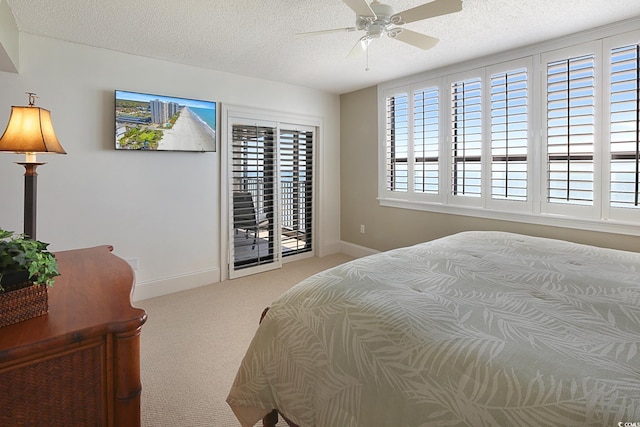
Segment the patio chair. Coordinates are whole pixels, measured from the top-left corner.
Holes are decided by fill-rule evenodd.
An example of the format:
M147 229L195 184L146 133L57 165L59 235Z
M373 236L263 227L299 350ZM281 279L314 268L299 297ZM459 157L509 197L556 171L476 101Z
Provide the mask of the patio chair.
M236 233L240 230L245 231L245 237L249 238L252 233L253 237L253 241L252 250L255 249L260 230L266 229L268 222L267 218L261 219L256 209L254 203L252 193L245 191L233 192L233 211L234 229Z

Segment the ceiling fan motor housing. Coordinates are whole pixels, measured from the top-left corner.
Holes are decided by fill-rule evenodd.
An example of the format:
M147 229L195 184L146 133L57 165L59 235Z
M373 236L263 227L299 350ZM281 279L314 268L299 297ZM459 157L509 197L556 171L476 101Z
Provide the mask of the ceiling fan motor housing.
M359 30L364 30L367 32L367 36L371 38L378 38L388 30L391 23L391 17L393 14L393 10L391 6L374 1L370 5L371 10L375 13L375 16L369 16L357 15L356 26Z

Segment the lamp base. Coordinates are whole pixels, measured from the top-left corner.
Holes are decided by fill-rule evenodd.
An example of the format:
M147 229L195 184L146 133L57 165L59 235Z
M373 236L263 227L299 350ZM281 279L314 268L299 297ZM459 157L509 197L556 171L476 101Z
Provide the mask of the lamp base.
M24 234L30 237L31 239L36 240L36 228L37 206L37 174L36 170L38 166L46 164L41 162L17 162L15 163L25 167L24 208Z

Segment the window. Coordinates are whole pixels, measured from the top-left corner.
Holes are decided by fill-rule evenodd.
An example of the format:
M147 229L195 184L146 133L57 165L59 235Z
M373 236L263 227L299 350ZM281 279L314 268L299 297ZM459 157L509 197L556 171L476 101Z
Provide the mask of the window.
M611 49L610 102L610 206L615 207L640 209L640 105L640 47L636 44Z
M387 98L386 118L387 142L386 188L390 191L399 191L406 192L408 188L408 123L407 118L408 98L406 94L402 94Z
M528 177L528 79L527 70L523 68L515 70L497 73L491 75L491 195L493 199L527 201Z
M549 52L540 47L528 56L469 69L452 67L408 80L380 85L381 133L385 139L380 152L381 180L379 198L381 205L620 233L640 234L640 120L640 31L610 35L559 49L557 40Z
M453 83L451 89L451 122L452 142L451 147L452 169L452 195L477 197L481 196L482 150L482 102L481 82L480 78L476 78Z
M547 196L549 203L563 203L589 205L593 204L595 118L595 71L594 54L547 63L547 158L548 165Z
M414 131L413 135L415 160L414 165L414 190L421 193L438 194L439 190L439 151L440 147L439 134L439 91L437 87L432 87L414 91Z

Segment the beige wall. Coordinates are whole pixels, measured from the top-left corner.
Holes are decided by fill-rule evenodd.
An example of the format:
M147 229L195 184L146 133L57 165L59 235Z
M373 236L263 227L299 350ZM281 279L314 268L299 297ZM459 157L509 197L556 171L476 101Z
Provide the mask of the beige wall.
M462 231L471 230L498 230L538 236L555 238L600 246L640 252L640 237L569 229L452 215L385 207L379 205L377 199L377 91L376 86L341 95L341 241L377 250L386 250L430 240ZM365 225L365 234L360 233L360 224Z

